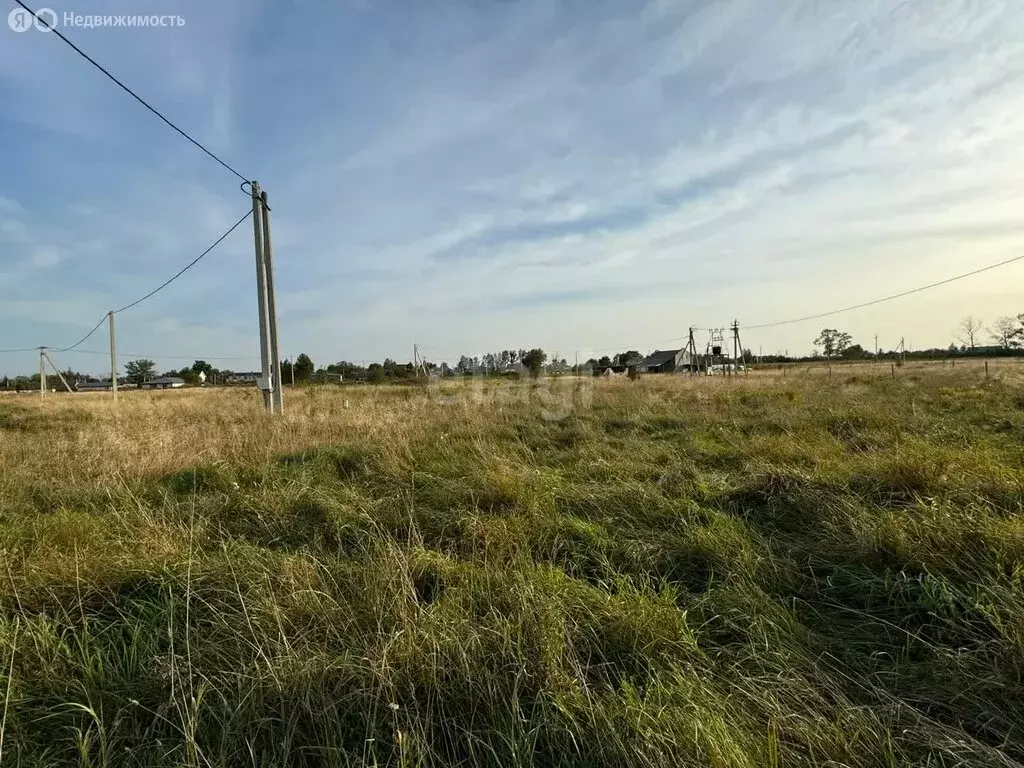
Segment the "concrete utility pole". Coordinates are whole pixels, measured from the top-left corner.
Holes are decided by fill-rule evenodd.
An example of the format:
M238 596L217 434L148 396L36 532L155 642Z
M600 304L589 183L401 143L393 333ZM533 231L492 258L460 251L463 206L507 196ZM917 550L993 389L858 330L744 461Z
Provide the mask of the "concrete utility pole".
M39 364L40 386L40 393L41 399L45 397L46 387L46 376L44 362L45 351L46 347L39 347Z
M59 370L54 364L44 350L42 352L42 356L49 365L69 393L73 393L74 391L70 386Z
M740 337L738 320L735 320L731 327L733 333L734 351L734 365L737 366L736 370L738 375L739 370L739 366L742 360L745 376L748 372L745 363L745 355Z
M739 371L738 336L738 321L734 320L732 327L733 333L733 345L734 349L733 362L737 375Z
M690 359L690 363L689 367L691 376L699 374L699 361L696 350L694 334L694 328L690 327L688 330L688 341L687 348Z
M258 182L250 181L253 211L254 245L256 268L261 370L259 385L262 395L265 409L273 413L275 409L275 400L273 392L275 385L273 373L273 366L271 356L271 322L270 324L265 238L263 210L264 206Z
M117 372L118 366L116 348L114 317L113 311L109 311L108 316L110 347L111 383L113 399L117 401L117 393L118 379Z
M276 316L274 276L271 241L270 214L267 192L261 191L264 254L267 290L270 340L270 351L272 358L272 371L274 388L272 394L277 412L283 415L283 385Z

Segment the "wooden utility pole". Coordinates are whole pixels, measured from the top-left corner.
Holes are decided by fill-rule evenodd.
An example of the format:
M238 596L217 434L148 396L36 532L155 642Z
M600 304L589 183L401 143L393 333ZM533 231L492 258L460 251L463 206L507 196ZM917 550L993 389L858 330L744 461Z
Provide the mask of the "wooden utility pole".
M113 399L117 401L118 379L117 370L118 368L115 333L114 314L112 310L108 314L110 356L111 372L111 384Z
M266 191L261 191L262 224L263 228L263 250L266 278L267 304L269 319L269 336L273 383L272 398L277 413L283 414L283 384L276 315L273 260L272 255L270 219L270 208Z

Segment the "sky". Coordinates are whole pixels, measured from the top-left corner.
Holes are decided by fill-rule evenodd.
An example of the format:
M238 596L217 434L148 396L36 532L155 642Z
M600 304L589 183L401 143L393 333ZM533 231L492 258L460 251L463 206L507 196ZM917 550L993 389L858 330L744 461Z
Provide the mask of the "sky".
M46 0L57 14L177 14L185 25L165 28L66 28L64 33L212 151L262 185L271 199L281 353L307 352L317 363L411 358L414 343L434 362L506 348L540 347L567 359L683 345L689 327L759 326L868 301L1024 254L1024 4L1013 1L904 0L900 2L548 0ZM250 204L237 179L164 125L50 33L12 31L0 22L0 349L73 344L113 308L132 302L192 260L245 212ZM153 357L163 371L203 358L234 371L258 367L253 233L248 222L188 273L152 299L116 317L122 364L133 355ZM1024 311L1024 261L902 299L818 320L742 331L750 349L806 355L823 326L847 331L864 346L947 346L965 315L986 321ZM99 373L108 369L104 327L76 352L52 356L59 367ZM0 354L0 374L33 371L36 353Z

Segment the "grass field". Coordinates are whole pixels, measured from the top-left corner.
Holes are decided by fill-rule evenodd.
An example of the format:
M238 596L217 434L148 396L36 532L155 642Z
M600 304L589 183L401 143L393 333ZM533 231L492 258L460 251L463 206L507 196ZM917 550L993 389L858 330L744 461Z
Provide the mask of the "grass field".
M450 386L321 388L289 393L285 418L268 417L250 390L125 393L116 408L108 395L0 399L0 763L5 766L912 766L1014 766L1024 751L1024 375L1007 363L987 379L976 365L904 367L894 381L888 367L756 373L734 379L571 380Z

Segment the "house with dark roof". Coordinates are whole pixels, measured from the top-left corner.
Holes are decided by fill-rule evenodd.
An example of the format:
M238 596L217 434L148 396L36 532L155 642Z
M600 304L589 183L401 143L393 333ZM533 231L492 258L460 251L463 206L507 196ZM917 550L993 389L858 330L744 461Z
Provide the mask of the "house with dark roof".
M161 377L152 379L139 384L139 389L171 389L184 387L186 383L185 380L177 377Z
M75 385L76 392L87 392L108 391L112 391L112 380L79 380Z
M254 372L237 372L229 374L224 381L228 384L255 384L262 376L261 372L252 371Z
M684 370L689 370L691 363L689 351L685 348L674 350L657 350L636 364L637 369L643 373L671 373Z

